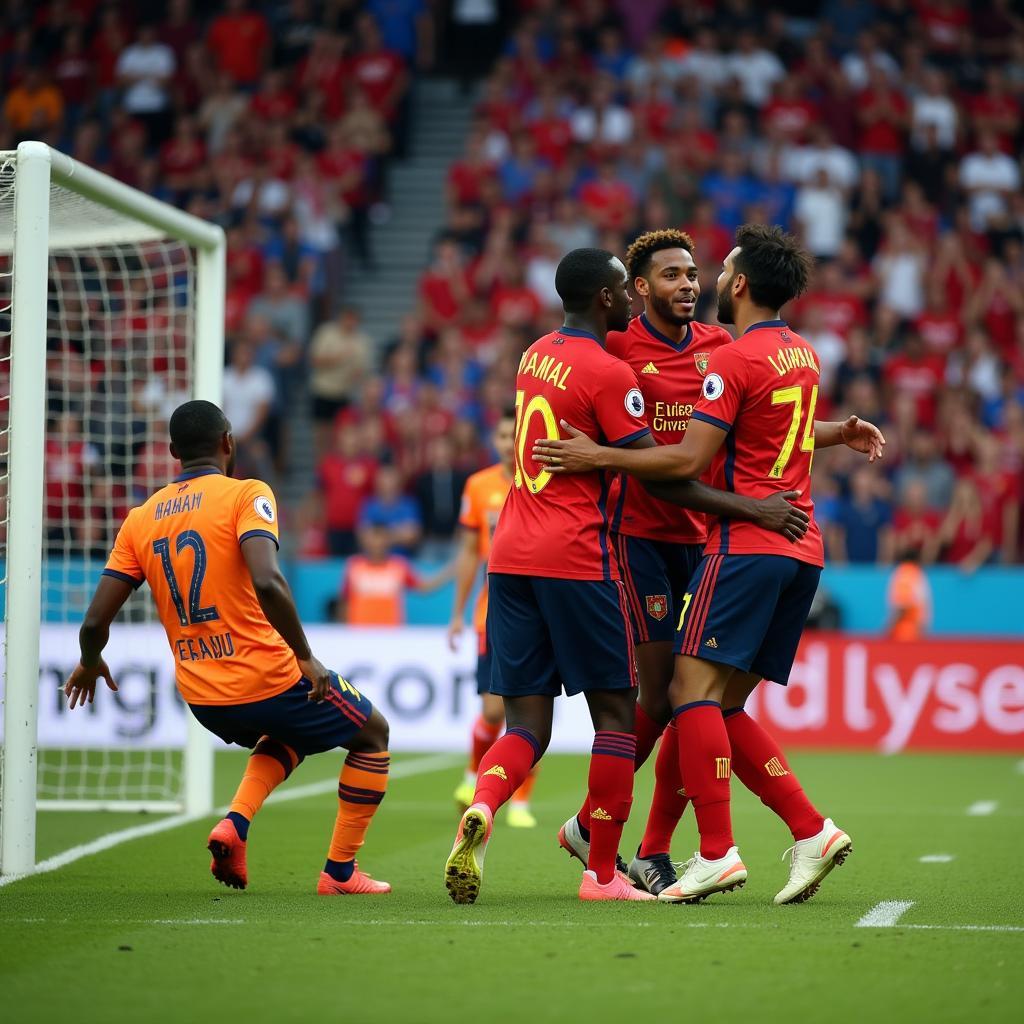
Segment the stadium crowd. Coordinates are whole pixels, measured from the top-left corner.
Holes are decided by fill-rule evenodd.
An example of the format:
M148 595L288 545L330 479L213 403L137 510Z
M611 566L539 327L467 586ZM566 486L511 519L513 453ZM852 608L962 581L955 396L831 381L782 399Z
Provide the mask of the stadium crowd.
M318 464L315 492L300 511L305 556L350 554L362 522L391 529L394 549L409 553L452 537L463 479L488 460L488 432L510 399L519 354L534 337L560 322L552 271L566 250L595 243L620 253L640 231L673 225L693 236L704 289L697 316L714 318L714 282L737 225L750 219L777 222L800 234L819 262L811 289L785 315L818 351L823 371L817 418L857 413L884 426L889 443L883 472L830 453L815 473L815 499L832 560L885 563L906 552L964 566L1021 561L1020 497L1024 478L1024 191L1021 180L1024 20L1011 0L972 5L956 0L795 0L766 7L746 0L631 3L594 0L430 5L424 0L261 4L230 0L212 16L174 0L154 23L129 4L55 0L12 6L1 46L5 149L22 137L43 137L119 178L225 225L229 239L227 408L251 470L285 470L281 443L294 397L311 402ZM371 338L361 326L358 296L345 291L345 267L354 260L373 268L373 220L386 215L388 162L405 157L410 89L417 73L478 75L473 126L448 178L444 220L424 271L396 338Z

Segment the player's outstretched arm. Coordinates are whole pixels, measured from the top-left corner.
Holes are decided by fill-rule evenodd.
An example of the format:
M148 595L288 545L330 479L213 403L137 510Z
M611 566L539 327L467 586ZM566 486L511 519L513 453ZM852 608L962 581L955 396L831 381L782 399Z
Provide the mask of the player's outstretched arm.
M276 543L269 537L257 535L246 538L241 545L243 556L250 574L257 599L269 623L282 637L294 653L300 670L312 683L311 700L322 701L330 690L330 672L313 656L303 629L290 589L278 563Z
M102 575L79 632L80 662L66 682L64 691L71 709L93 702L98 679L103 677L108 688L115 692L118 688L102 656L102 652L109 638L109 626L134 589L129 580L109 575Z
M465 612L479 566L479 538L476 530L460 526L460 537L454 563L455 594L452 613L447 634L449 647L453 651L457 651L459 639L465 627Z
M884 436L877 426L854 415L843 421L815 421L815 448L824 448L844 444L853 450L868 455L869 463L883 457L886 443Z
M708 423L691 420L682 443L673 445L656 445L649 433L628 445L620 447L602 447L584 433L563 420L559 425L568 438L552 440L545 437L538 438L533 447L533 459L552 473L576 473L600 470L624 472L643 480L666 481L694 480L702 475L724 440L726 432Z

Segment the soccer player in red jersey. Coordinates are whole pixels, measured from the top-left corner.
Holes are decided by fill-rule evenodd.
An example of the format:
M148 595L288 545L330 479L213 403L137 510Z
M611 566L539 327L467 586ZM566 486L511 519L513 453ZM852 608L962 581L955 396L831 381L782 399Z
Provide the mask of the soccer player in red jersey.
M93 702L100 677L112 691L118 689L102 656L112 622L133 591L147 581L176 662L176 686L198 722L225 741L253 750L228 813L210 832L211 872L223 884L243 890L248 884L246 849L250 823L271 792L309 755L341 747L349 750L339 778L337 817L327 859L316 888L319 895L385 894L391 886L361 872L354 858L386 790L389 771L388 724L362 693L313 657L286 581L278 565L278 516L272 490L260 480L232 480L236 449L229 422L218 407L204 400L179 405L169 420L170 450L183 472L126 516L80 631L81 660L64 687L71 708Z
M489 562L488 636L492 647L491 692L504 697L507 731L481 759L473 802L462 817L445 871L445 883L455 903L473 903L479 894L484 854L491 835L494 815L522 783L549 743L555 695L585 693L596 731L589 776L591 840L579 898L586 900L650 900L652 894L633 889L616 869L616 848L631 804L635 753L633 651L626 599L609 534L608 506L610 479L603 471L563 477L536 466L528 454L537 440L559 438L559 420L576 420L589 435L621 448L651 445L642 392L631 369L602 348L607 331L627 328L630 305L625 266L610 253L599 249L575 249L561 260L554 280L565 310L565 326L535 342L522 357L517 377L515 463L512 487L496 527ZM684 485L699 508L731 515L750 515L754 502L689 482ZM775 496L775 528L801 530L807 518Z
M811 517L811 528L797 541L786 540L754 523L719 517L713 525L703 559L684 596L675 646L677 656L669 694L679 738L680 772L685 790L694 807L700 833L700 851L688 862L682 876L658 896L666 902L690 902L743 885L748 874L733 842L730 807L730 778L733 765L742 781L788 824L794 837L789 881L776 897L775 903L799 902L814 894L824 877L849 854L851 839L813 807L773 738L742 710L746 699L763 678L786 684L823 562L823 549L810 498L810 468L814 449L844 442L875 460L885 442L876 428L853 417L842 424L826 424L816 439L814 418L819 372L815 351L780 319L777 311L805 288L811 259L781 228L747 224L737 232L737 245L727 257L717 285L720 321L738 326L741 339L712 353L701 392L682 442L630 452L601 447L565 422L562 428L575 435L568 441L541 439L534 446L535 460L552 474L614 469L651 481L695 480L710 468L713 482L739 494L762 497L784 488L801 492L797 505Z

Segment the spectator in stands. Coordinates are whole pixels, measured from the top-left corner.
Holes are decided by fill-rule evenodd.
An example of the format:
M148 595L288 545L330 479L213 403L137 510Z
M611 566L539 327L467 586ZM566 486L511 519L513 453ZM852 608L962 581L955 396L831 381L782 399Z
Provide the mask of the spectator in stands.
M1020 169L1016 161L1001 150L998 137L993 131L985 131L978 138L977 149L964 156L959 168L959 181L968 199L972 226L976 231L984 231L996 220L1007 213L1010 195L1021 188Z
M846 197L841 189L830 181L827 170L819 168L810 180L799 188L796 199L795 214L805 245L812 254L821 260L830 260L838 254L844 239L847 215Z
M254 348L244 340L237 340L231 346L229 363L224 372L223 389L223 410L230 423L238 446L238 454L241 473L259 476L269 467L271 449L267 444L274 426L277 391L274 377L266 367L256 363Z
M373 494L362 506L360 525L384 527L388 532L390 550L399 554L412 555L422 540L422 517L414 499L403 493L403 481L400 471L393 466L383 465L377 471L374 482Z
M829 532L829 554L834 561L861 564L889 563L892 559L892 510L888 501L882 496L883 486L876 472L870 467L861 467L850 478L850 496L839 500L834 519Z
M441 553L451 541L458 523L462 491L468 475L455 465L455 449L450 439L444 435L434 439L428 448L426 469L415 481L414 494L422 514L425 540Z
M921 564L927 565L936 561L940 545L939 532L943 517L943 513L929 505L928 487L924 479L914 478L905 482L900 502L893 517L892 542L894 550L904 559L911 555Z
M785 67L777 55L760 45L757 34L752 31L741 31L737 38L735 50L725 59L725 72L740 82L744 99L755 108L762 108L769 100L774 85L785 77Z
M939 455L937 439L930 431L922 429L915 432L907 458L896 472L894 482L897 499L902 505L906 502L909 488L914 481L919 481L924 488L928 507L932 509L944 509L949 507L954 487L954 475L950 466Z
M317 480L321 496L320 508L314 517L325 526L328 553L336 558L353 554L357 548L357 529L365 503L373 492L379 464L367 441L370 436L364 427L351 423L341 423L334 435L334 447L320 459L317 469Z
M972 479L961 479L956 483L948 513L940 529L940 540L942 547L942 559L959 567L963 572L971 574L984 565L995 561L1001 540L1001 526L999 512L992 503L983 503L977 484Z
M254 88L260 77L270 54L272 40L269 25L263 14L256 10L249 9L248 0L226 0L224 13L215 18L210 26L206 42L218 69L229 74L237 85L250 89Z
M22 81L7 93L3 108L4 118L14 135L16 142L28 139L37 139L55 144L62 128L64 116L64 102L60 92L49 80L44 70L35 64L26 68Z
M279 261L266 263L264 270L262 292L253 298L248 309L249 316L265 320L276 334L286 341L289 347L302 349L309 337L309 310L307 302L293 290L283 266Z
M346 306L341 309L336 318L320 325L313 334L309 354L310 370L309 385L312 398L312 412L315 428L317 453L322 456L330 446L333 424L338 414L349 406L371 368L372 339L361 326L361 313L356 307Z
M144 22L139 28L134 42L122 51L116 62L117 81L123 91L122 102L123 108L146 127L148 144L152 148L158 147L170 135L172 123L171 84L177 66L174 51L159 40L156 25Z

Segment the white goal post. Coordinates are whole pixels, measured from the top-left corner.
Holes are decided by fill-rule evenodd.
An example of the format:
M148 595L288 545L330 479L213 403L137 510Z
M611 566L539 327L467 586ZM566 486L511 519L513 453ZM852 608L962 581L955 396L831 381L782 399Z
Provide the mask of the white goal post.
M0 874L26 874L34 869L37 797L37 744L44 543L44 461L47 449L48 398L47 391L48 330L52 333L55 266L68 266L66 288L82 285L81 307L104 285L87 276L97 264L120 267L119 286L127 300L138 267L122 254L166 242L165 262L186 261L191 303L187 313L189 358L186 395L221 403L224 348L225 237L222 229L129 187L36 141L0 155L5 174L0 202L0 250L6 282L3 324L9 324L10 343L0 361L9 360L9 403L0 470L0 526L6 518L5 569L5 647L3 704L2 793L0 797ZM169 800L125 801L99 799L59 801L51 806L171 810L200 815L212 810L212 749L207 733L189 716L180 791ZM175 268L151 275L151 286L168 288ZM154 352L162 344L159 329L153 328L148 343ZM135 378L124 383L125 388L145 382L145 360ZM77 584L84 593L95 585L95 575ZM78 250L90 253L84 262L76 262Z

